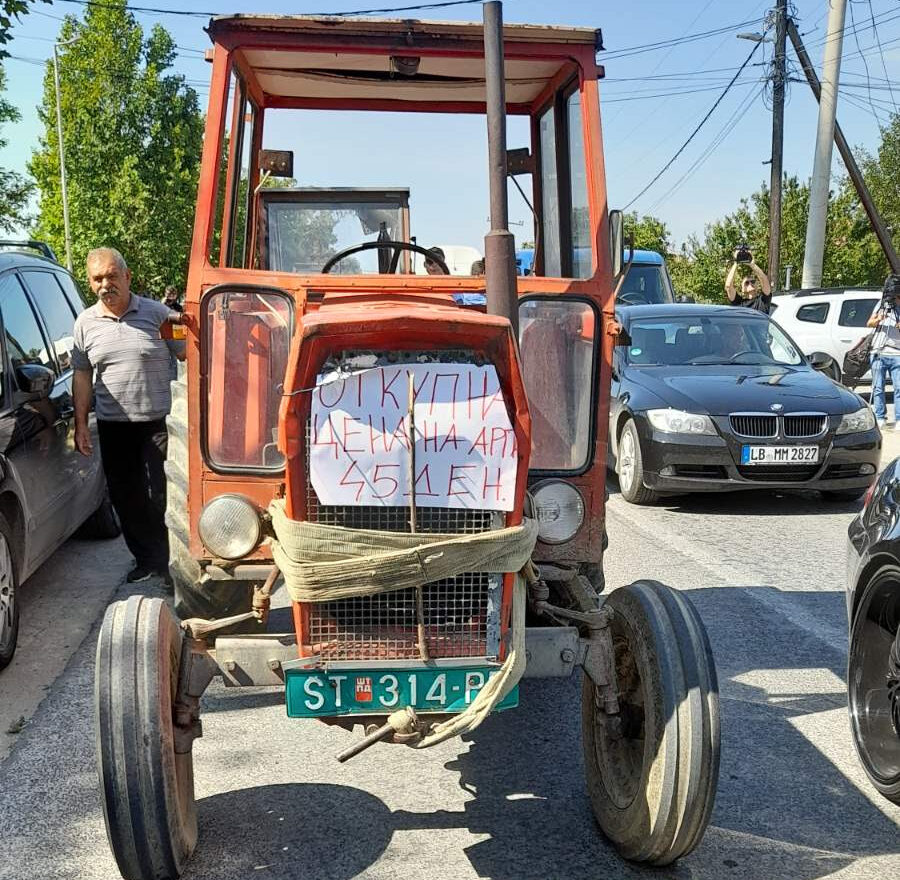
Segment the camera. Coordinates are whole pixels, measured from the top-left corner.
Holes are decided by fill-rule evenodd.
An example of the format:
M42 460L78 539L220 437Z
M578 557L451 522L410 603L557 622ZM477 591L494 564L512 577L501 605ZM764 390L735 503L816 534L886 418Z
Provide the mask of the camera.
M741 244L734 252L734 260L738 263L751 263L753 259L751 252L746 244Z

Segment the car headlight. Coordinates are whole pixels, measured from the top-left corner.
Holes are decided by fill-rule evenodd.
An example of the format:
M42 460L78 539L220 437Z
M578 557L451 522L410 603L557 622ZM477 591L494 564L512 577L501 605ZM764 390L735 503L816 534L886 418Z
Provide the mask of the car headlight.
M585 511L584 501L579 491L569 483L557 480L541 482L532 492L535 513L538 523L538 537L543 543L554 544L565 543L573 538L583 523Z
M260 518L256 509L245 497L234 494L224 494L211 500L202 510L198 524L199 535L203 543L215 556L225 559L238 559L245 556L256 547L262 536Z
M646 412L647 417L653 427L659 431L675 434L688 434L713 435L717 433L709 416L673 409L653 409Z
M865 406L854 412L843 415L836 432L838 434L842 434L863 432L871 430L875 427L875 416L869 406Z

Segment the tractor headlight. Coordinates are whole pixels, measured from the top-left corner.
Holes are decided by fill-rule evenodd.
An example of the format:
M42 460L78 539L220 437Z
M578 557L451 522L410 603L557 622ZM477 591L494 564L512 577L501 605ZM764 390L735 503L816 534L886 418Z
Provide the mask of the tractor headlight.
M557 480L550 480L541 483L532 490L535 513L538 523L538 537L542 542L552 544L564 543L572 539L584 521L585 508L584 501L579 491L569 483Z
M261 539L261 521L256 509L245 497L235 494L224 494L215 498L204 507L199 518L198 528L200 537L204 545L216 556L225 559L238 559L245 556L255 548Z

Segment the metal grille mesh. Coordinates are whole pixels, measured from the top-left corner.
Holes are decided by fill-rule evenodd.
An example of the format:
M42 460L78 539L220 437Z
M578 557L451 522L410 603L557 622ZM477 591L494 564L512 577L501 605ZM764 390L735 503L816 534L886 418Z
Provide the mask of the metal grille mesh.
M378 595L308 605L308 636L314 654L330 660L415 659L419 657L417 642L416 591L409 589ZM502 588L502 574L464 573L456 577L427 584L423 589L425 631L430 655L439 658L496 656L498 649L500 595ZM310 481L307 456L306 492L307 519L314 522L352 528L400 532L410 532L409 507L338 506L321 504ZM493 511L416 506L417 532L432 533L473 534L503 526L503 516ZM310 428L307 422L305 447L309 450Z
M823 414L805 414L801 415L788 415L784 416L785 436L793 438L814 437L824 432L827 426L827 416Z

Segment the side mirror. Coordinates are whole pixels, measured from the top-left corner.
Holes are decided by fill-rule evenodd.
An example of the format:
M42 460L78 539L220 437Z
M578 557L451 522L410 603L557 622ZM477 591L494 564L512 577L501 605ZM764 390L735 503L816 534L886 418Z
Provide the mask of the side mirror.
M19 389L26 394L40 398L48 397L56 378L54 371L40 364L27 363L16 366L15 373Z
M815 370L823 373L831 378L840 377L840 370L837 363L833 357L824 352L816 351L806 356L807 363Z
M618 278L622 273L625 263L624 213L620 210L611 210L608 218L610 242L610 254L613 278Z

